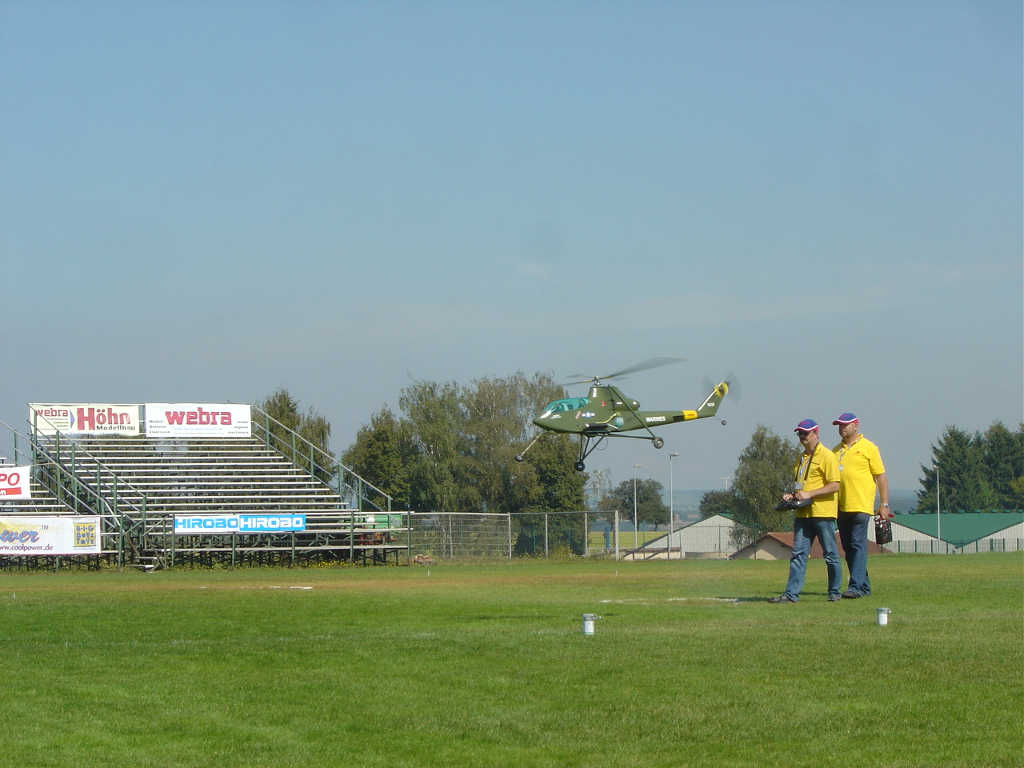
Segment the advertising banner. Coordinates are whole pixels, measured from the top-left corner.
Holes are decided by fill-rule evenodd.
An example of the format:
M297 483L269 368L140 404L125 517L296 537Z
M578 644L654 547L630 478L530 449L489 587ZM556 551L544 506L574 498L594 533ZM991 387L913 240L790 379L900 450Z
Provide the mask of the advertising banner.
M304 514L220 514L218 515L176 515L174 519L174 534L179 535L208 535L294 532L304 531L306 526L306 518Z
M113 434L136 435L140 434L140 406L136 404L58 403L29 403L29 422L42 434L55 434L58 430L63 434Z
M247 404L146 403L145 408L145 430L148 437L206 437L247 438L251 436L251 406Z
M31 477L31 467L0 464L0 502L10 500L26 500L31 499L30 481Z
M45 517L7 516L0 518L0 555L17 556L95 554L100 552L100 517Z

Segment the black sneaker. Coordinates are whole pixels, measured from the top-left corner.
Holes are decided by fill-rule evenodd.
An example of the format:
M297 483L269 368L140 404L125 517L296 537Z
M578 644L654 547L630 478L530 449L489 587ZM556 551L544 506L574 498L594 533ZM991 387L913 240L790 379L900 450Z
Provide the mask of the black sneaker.
M768 599L768 602L773 603L794 603L797 601L787 595L783 594Z
M841 600L841 596L837 593L830 593L827 598L829 602L835 602Z
M861 597L861 594L853 590L848 589L848 590L842 593L842 598L851 599L857 599Z

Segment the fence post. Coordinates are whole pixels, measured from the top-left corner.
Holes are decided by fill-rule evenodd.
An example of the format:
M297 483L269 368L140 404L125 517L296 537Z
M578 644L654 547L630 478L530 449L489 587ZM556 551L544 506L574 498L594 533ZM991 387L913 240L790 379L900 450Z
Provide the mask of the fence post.
M587 510L584 510L584 520L583 533L584 537L583 542L583 556L586 558L589 554L589 527L588 514Z
M122 521L118 513L118 500L117 475L113 475L112 486L112 505L111 509L115 523L119 532L118 539L118 569L123 568L125 563L124 546L125 533Z
M511 561L512 557L512 525L511 512L507 512L507 535L508 553L508 557Z
M619 547L619 513L617 508L614 513L614 541L615 559L617 562L620 558Z
M548 513L545 513L544 518L544 538L545 558L547 559L549 556L549 548L548 525L548 521L549 517Z

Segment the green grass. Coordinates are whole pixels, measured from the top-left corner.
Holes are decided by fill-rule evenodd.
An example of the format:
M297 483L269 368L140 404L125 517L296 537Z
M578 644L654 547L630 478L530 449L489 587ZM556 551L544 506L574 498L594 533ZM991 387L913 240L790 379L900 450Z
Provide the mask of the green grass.
M405 568L133 573L4 574L0 578L5 683L0 712L4 725L0 764L24 766L647 766L965 766L1021 765L1024 701L1024 558L1019 553L960 556L883 556L870 559L875 597L827 604L822 561L812 561L804 599L797 605L771 605L762 600L783 588L787 563L762 561L526 562ZM580 633L583 612L602 614L592 638ZM875 625L876 608L892 608L889 627Z
M637 542L641 546L654 539L665 536L668 531L637 531L635 535L633 531L624 532L620 530L619 539L620 550L632 550ZM588 535L588 545L591 552L602 552L605 548L605 540L604 533L591 531ZM608 539L608 551L614 551L615 542L614 533L610 533Z

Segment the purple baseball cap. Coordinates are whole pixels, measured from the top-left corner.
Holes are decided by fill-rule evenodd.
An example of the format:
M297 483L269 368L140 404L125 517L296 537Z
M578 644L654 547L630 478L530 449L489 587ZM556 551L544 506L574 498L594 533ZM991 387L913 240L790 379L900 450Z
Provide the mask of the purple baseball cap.
M859 421L858 417L853 413L849 412L845 412L832 422L833 425L843 425Z
M794 430L794 432L808 432L818 430L819 426L813 419L805 419L800 421Z

